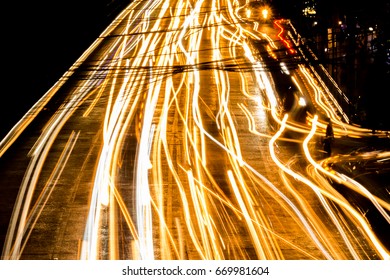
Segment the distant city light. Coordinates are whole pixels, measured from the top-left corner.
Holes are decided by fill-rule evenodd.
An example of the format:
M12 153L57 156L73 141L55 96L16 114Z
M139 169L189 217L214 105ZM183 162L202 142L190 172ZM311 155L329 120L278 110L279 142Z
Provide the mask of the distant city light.
M251 17L251 10L247 9L249 10L246 10L246 17L249 18Z
M306 106L306 102L304 98L302 97L300 97L298 103L300 106Z
M268 17L269 12L267 8L264 8L262 11L263 18L265 19L269 18Z
M307 8L303 9L303 13L305 16L310 15L315 15L316 13L316 9L315 11L314 7L305 7Z

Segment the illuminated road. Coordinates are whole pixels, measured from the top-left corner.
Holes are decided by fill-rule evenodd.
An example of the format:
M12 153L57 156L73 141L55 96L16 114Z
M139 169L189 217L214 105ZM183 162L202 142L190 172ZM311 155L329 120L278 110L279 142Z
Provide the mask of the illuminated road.
M288 22L261 19L258 8L245 6L246 1L135 1L129 5L72 67L15 126L0 144L0 183L2 190L2 224L9 229L4 233L2 259L322 259L389 259L389 252L363 211L344 196L332 182L369 201L371 207L384 221L384 231L389 230L390 192L375 192L340 171L332 170L332 162L346 164L347 159L336 155L325 159L318 144L325 131L328 117L332 120L336 144L344 140L346 154L356 148L356 142L370 135L372 131L352 125L331 92L325 86L300 45L283 28L293 29ZM390 158L388 151L374 154L384 161ZM385 132L379 131L376 136L383 139Z

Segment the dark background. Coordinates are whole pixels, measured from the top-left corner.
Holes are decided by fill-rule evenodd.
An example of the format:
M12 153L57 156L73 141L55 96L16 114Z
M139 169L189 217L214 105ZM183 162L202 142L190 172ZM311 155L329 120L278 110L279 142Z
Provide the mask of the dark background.
M1 19L2 27L2 59L0 117L0 140L4 137L12 127L32 106L42 96L51 88L54 84L72 65L116 17L132 0L90 0L44 1L37 0L33 1L26 1L8 1L2 4L2 15Z
M387 101L389 92L390 70L390 0L376 0L371 2L330 0L270 0L273 6L277 6L282 17L289 18L319 59L318 61L323 65L349 99L349 104L343 104L343 100L338 100L348 115L351 122L374 130L390 130L390 115ZM314 5L317 13L303 16L304 6ZM334 39L334 49L326 51L328 44ZM329 40L328 30L332 30L333 38ZM375 39L369 34L375 34Z

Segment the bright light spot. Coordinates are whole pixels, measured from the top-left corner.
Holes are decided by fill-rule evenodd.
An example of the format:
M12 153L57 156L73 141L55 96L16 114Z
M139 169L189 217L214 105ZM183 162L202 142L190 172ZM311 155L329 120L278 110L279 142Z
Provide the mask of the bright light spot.
M283 62L281 62L280 65L282 70L285 74L290 75L290 73L287 67L286 68L286 64Z
M269 12L267 8L266 10L265 7L262 11L262 15L264 19L267 19L268 17Z
M299 100L298 104L301 106L306 106L306 102L304 98L302 97L300 97Z

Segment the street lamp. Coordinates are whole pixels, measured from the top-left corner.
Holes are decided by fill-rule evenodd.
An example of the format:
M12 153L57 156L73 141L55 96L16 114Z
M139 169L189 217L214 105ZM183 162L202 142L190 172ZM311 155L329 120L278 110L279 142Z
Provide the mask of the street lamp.
M261 12L264 20L266 20L268 18L269 14L269 10L267 8L263 8Z

